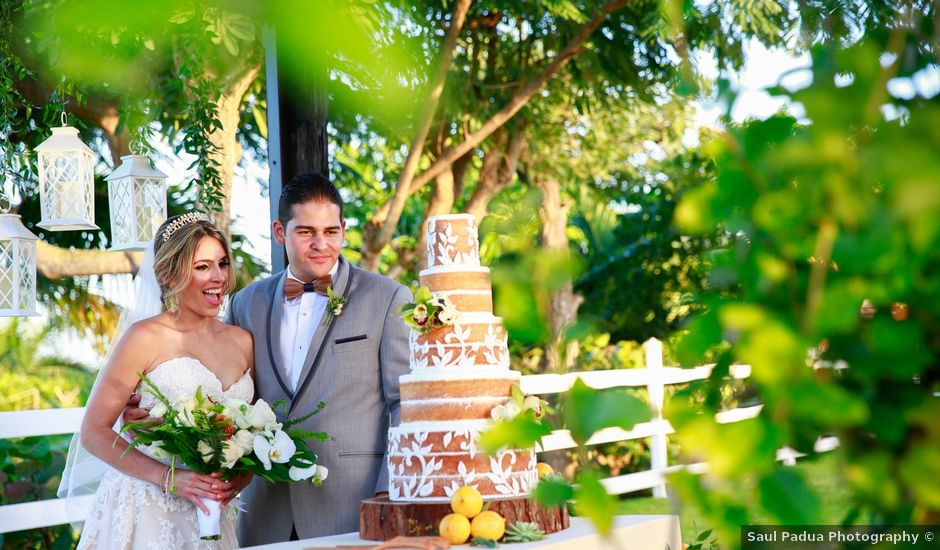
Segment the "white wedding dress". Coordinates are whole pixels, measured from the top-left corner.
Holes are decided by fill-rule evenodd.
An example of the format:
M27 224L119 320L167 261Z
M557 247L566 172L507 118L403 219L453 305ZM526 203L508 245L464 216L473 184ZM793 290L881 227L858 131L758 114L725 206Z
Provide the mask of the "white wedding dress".
M194 504L185 499L163 493L162 488L152 483L129 476L111 468L101 480L85 523L78 549L174 550L180 549L207 550L238 548L235 523L235 512L230 504L223 510L221 541L200 541L196 515L198 511ZM194 392L201 385L204 394L214 399L233 398L251 402L254 394L253 380L247 372L227 389L223 389L221 381L197 359L189 357L178 357L162 362L149 372L148 377L170 400L177 394ZM142 392L141 407L149 409L157 402L150 393ZM139 449L149 456L148 448L142 445Z

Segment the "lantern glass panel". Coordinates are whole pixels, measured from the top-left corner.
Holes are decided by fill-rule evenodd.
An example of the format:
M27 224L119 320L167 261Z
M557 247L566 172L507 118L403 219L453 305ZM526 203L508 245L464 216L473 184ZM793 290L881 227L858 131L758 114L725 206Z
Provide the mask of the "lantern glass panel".
M12 240L0 240L0 309L13 309L18 305L13 303L15 298L15 278L14 280L15 270L13 269L14 261L14 248Z
M120 247L128 244L133 238L131 223L131 217L133 213L132 195L130 191L130 182L125 178L109 182L109 202L111 214L112 236L114 241L113 246Z
M155 235L156 231L166 218L165 206L166 200L166 191L163 178L137 178L135 187L139 198L137 214L137 233L139 241L150 241Z
M19 244L19 269L20 273L19 282L19 302L18 309L27 311L31 311L35 309L35 280L36 276L35 271L35 243L21 240Z

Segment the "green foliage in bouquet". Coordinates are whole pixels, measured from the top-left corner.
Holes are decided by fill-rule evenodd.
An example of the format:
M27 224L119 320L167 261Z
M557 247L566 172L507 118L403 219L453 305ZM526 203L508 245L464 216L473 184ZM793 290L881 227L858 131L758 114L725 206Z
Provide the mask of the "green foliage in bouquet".
M222 471L227 479L238 473L251 473L271 482L297 481L314 476L315 485L325 477L325 469L317 466L317 455L306 446L306 439L326 440L328 436L323 432L309 432L293 427L321 411L325 405L322 401L308 414L279 424L272 409L261 399L254 406L238 401L216 402L204 395L200 386L193 395L171 401L146 375L138 374L146 386L145 390L159 401L151 411L150 419L125 424L121 431L131 431L136 436L124 453L143 445L150 446L154 457L172 457L172 469L178 460L194 471L203 475ZM280 400L274 407L286 406ZM322 469L323 474L317 475L318 468Z

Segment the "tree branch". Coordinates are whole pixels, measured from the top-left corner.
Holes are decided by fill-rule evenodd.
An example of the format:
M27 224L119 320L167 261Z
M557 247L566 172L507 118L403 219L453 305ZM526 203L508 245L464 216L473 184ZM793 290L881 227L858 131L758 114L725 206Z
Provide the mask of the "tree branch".
M432 82L431 93L424 112L416 127L407 158L400 174L394 195L389 206L390 215L381 230L370 236L366 236L368 242L363 251L363 265L369 269L374 269L381 248L390 241L407 199L411 192L411 185L423 152L425 141L439 103L458 38L472 0L457 0L451 18L451 24L446 33L436 73ZM367 252L372 252L371 258Z
M40 239L37 243L37 270L49 279L57 279L67 277L107 274L117 274L136 273L142 260L143 252L115 252L92 249L67 249L50 244Z
M583 45L608 15L625 6L631 0L608 0L596 15L589 21L583 25L569 43L540 74L514 95L503 108L482 124L480 128L468 135L464 141L445 150L430 167L413 178L405 198L416 192L455 162L459 158L471 150L501 127L526 105L542 86L579 53ZM401 210L393 210L391 202L385 202L376 212L364 229L381 225L383 229L381 235L391 234L385 229L395 227L399 221ZM381 250L388 241L374 238L364 242L363 257L370 253L377 258ZM396 197L401 193L401 180L396 191Z

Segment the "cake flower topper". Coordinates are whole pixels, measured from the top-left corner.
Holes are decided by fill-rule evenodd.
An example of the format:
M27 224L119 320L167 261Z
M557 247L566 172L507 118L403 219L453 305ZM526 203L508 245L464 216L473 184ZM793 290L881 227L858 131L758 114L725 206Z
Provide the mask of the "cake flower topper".
M333 293L332 288L328 286L327 291L327 295L328 301L323 323L324 325L328 325L334 316L339 316L349 301L347 297Z
M495 406L490 412L491 418L495 421L510 421L521 413L528 411L532 411L532 416L537 420L541 420L547 413L554 412L548 405L548 402L539 398L535 395L528 395L524 394L519 386L514 384L511 388L512 395L510 399L503 404Z
M421 287L414 293L414 302L405 304L399 309L402 319L416 332L420 334L426 334L434 329L453 324L457 317L457 309L447 296L433 295L427 287Z

